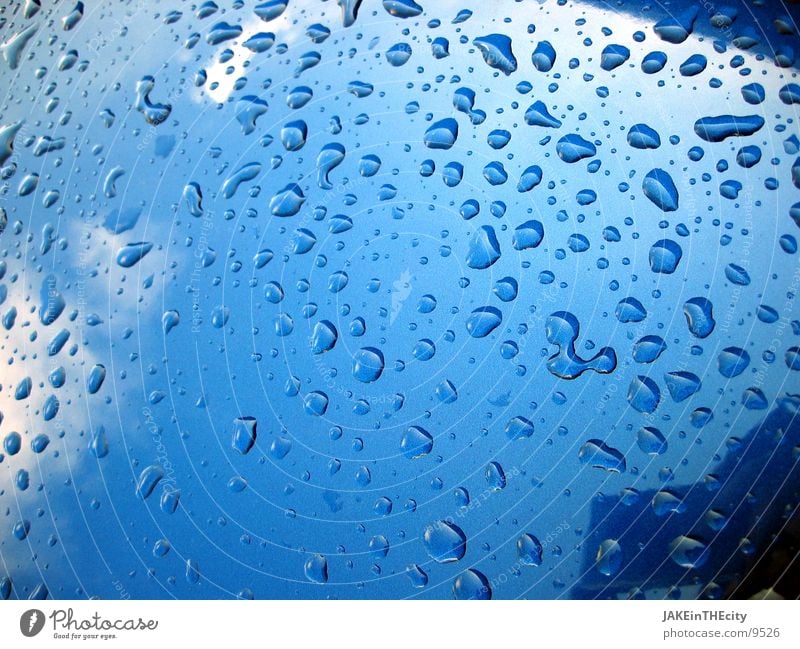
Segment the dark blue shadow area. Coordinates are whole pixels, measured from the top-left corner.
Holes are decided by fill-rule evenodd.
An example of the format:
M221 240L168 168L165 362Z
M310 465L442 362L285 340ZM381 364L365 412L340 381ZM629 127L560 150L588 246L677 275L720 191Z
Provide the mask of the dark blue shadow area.
M0 8L0 578L2 598L516 599L747 596L766 579L765 562L797 508L800 246L800 158L797 5L727 3L724 15L707 3L453 1L397 3L364 0L355 17L333 1L291 0L285 8L219 0L215 3L8 4ZM795 554L781 541L787 566Z
M800 395L782 397L761 424L741 436L734 434L727 440L725 454L709 467L709 472L694 484L665 483L662 490L646 490L616 499L608 497L594 501L585 541L589 547L598 546L604 539L614 538L625 548L635 548L635 554L625 557L623 568L611 578L598 573L593 556L586 555L582 576L570 595L579 599L643 597L646 591L656 591L663 597L678 598L685 594L716 599L727 596L748 597L757 593L737 591L737 584L747 576L746 571L763 556L771 552L774 539L797 513L797 503L800 496L800 417ZM686 557L673 542L682 536L703 544Z

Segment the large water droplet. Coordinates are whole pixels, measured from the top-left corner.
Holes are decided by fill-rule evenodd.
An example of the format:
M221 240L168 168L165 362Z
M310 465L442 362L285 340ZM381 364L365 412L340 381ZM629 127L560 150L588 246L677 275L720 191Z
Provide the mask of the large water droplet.
M597 439L591 439L582 445L578 455L580 461L593 467L616 473L624 473L626 470L626 463L624 455L618 450Z
M372 347L366 347L359 350L354 354L352 372L354 377L361 382L368 383L376 381L382 374L384 367L384 358L382 352L376 348Z
M467 538L462 529L453 523L442 520L438 520L426 527L423 533L423 542L430 557L440 563L448 563L458 561L463 558L466 552Z
M232 448L242 455L246 455L252 448L256 442L257 434L257 420L253 417L246 416L236 418L233 423Z

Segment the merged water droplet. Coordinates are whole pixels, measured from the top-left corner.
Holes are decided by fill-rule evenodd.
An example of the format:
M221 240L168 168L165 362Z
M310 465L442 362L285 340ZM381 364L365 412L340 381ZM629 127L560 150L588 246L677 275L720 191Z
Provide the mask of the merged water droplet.
M548 358L547 365L549 371L557 377L569 380L575 379L589 369L602 374L613 372L617 364L616 353L611 347L604 347L593 357L585 360L578 356L575 350L575 345L580 332L580 324L574 315L565 311L560 311L552 314L547 318L545 330L548 343L558 346L558 352Z
M151 100L150 95L155 86L155 78L149 75L145 75L136 85L136 93L135 108L143 114L147 123L153 126L157 126L165 121L171 113L172 108L171 104L165 103L161 103Z
M597 439L591 439L581 446L578 456L582 464L587 464L593 467L616 473L624 473L626 470L626 463L624 455L618 450Z
M711 117L705 117L695 121L694 132L702 139L709 142L721 142L729 137L740 136L749 136L760 130L764 124L763 116L755 115L738 117L731 114Z
M318 155L317 162L318 171L317 180L318 186L323 189L333 189L333 184L329 177L330 173L344 161L346 153L344 146L338 143L331 143L324 146Z
M563 161L571 164L596 155L597 151L595 144L585 139L577 134L571 134L561 137L558 141L556 147L556 151L558 155Z
M240 167L223 182L221 192L225 198L229 199L234 197L241 184L248 182L256 178L261 172L262 167L260 163L255 162L248 163Z

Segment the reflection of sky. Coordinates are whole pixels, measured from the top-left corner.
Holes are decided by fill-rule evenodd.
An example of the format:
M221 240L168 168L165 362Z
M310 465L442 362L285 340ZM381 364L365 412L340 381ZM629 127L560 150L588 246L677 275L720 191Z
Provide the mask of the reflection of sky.
M576 10L536 2L486 14L485 3L446 2L419 20L397 21L366 1L355 26L342 31L336 4L305 1L266 26L245 10L163 25L164 9L95 10L48 48L42 27L8 88L1 124L25 118L27 130L15 142L16 171L2 200L10 222L2 238L9 298L20 314L2 342L13 362L4 371L1 434L25 431L24 451L2 462L7 531L22 517L33 521L27 541L1 536L3 568L22 597L43 580L54 596L117 595L116 580L135 597L218 597L250 588L260 597L443 597L457 573L473 565L493 579L506 575L495 595L556 597L569 587L598 540L583 540L594 495L660 487L659 469L671 467L677 485L695 483L724 455L729 435L748 432L764 415L738 406L742 390L759 378L748 373L727 383L715 369L720 349L748 342L754 371L776 330L752 317L761 303L794 320L786 295L796 266L776 245L789 224L790 192L763 190L765 178L774 175L788 189L791 159L782 152L793 111L776 97L792 73L748 52L715 53L709 27L679 46L660 42L647 21L587 4ZM562 307L581 321L580 354L588 343L616 348L621 363L613 374L563 382L547 372L544 318ZM734 163L739 141L707 146L691 132L697 117L727 113L765 115L768 124L748 142L762 146L763 162L747 171ZM652 461L635 447L635 432L645 422L623 399L631 378L648 370L662 386L664 402L653 423L670 437L669 452ZM453 516L469 537L468 554L457 566L432 564L419 540L426 523ZM520 277L520 298L503 306L504 327L483 341L466 337L463 320L474 308L498 302L490 290L505 275ZM160 490L144 503L135 498L135 481L145 466L169 461L183 505L171 516L158 509ZM697 295L712 296L719 330L692 356L680 304ZM576 132L599 142L600 172L564 164L540 138ZM618 41L629 47L634 66L653 48L669 52L668 70L648 77L635 69L599 70L601 47ZM510 77L496 76L469 41L491 31L510 35L521 68ZM473 227L491 223L505 243L503 258L489 270L476 273L463 264ZM682 210L665 216L641 196L641 176L655 166L669 170L681 193ZM628 474L606 476L577 462L578 448L589 438L601 438L627 455ZM427 115L456 117L462 130L456 148L442 153L420 146ZM133 109L136 82L148 73L157 79L150 99L174 106L168 121L154 129ZM43 328L32 311L47 273L55 273L68 306L57 322ZM650 274L647 257L651 243L665 236L681 241L685 258L674 277ZM351 354L362 345L383 348L388 368L375 384L359 384L350 376ZM679 368L705 377L701 395L682 404L672 404L660 376ZM269 197L292 181L303 186L307 207L292 219L268 218ZM345 143L349 155L332 175L336 188L325 192L316 185L315 156L329 142ZM243 24L243 36L233 45L182 47L190 32L206 32L218 20ZM781 356L793 335L786 326L760 387L773 400L792 385ZM413 423L435 434L434 453L416 462L398 456L400 435ZM545 222L546 241L538 250L512 254L509 229L531 217ZM259 418L258 448L242 458L230 450L231 422L242 414ZM519 571L513 542L524 530L548 541L543 567ZM59 363L68 370L58 418L44 423L39 409L51 390L40 382ZM243 136L235 116L238 98L255 94L270 103L254 134ZM670 346L652 368L630 362L630 345L642 335L658 333ZM335 350L312 358L305 342L318 319L332 320L341 334ZM565 124L555 133L523 125L523 113L534 99L542 99ZM451 107L454 89L471 86L488 120L477 128ZM653 152L631 149L621 127L644 121L661 133L662 146ZM254 160L262 163L262 174L225 200L218 188L235 169ZM324 591L308 583L301 567L312 551L328 556L331 586ZM279 131L288 120L301 118L308 123L309 141L299 153L282 150ZM612 315L619 299L633 295L651 314L642 325L620 325ZM256 31L274 31L287 54L253 54L238 45ZM138 240L157 243L147 258L125 270L112 261L121 246ZM549 76L531 70L529 52L546 37L560 56ZM143 212L133 229L115 235L101 225L111 210L137 207ZM515 192L515 174L532 163L542 166L545 182L528 195ZM313 220L314 206L353 218L352 231L328 236L327 223ZM535 422L533 438L509 444L502 428L516 414ZM34 159L27 140L45 134L67 137L65 149ZM181 195L188 180L201 185L206 219L191 217ZM709 70L690 80L677 75L677 65L698 51L709 57ZM512 177L502 189L485 184L480 170L492 160L502 160ZM331 397L326 418L303 414L302 396L316 389ZM388 68L382 53L396 42L409 42L415 54L403 68ZM296 227L314 231L318 243L303 257L287 252ZM482 475L489 459L506 468L508 488L491 493ZM457 189L445 188L438 171L454 158L465 164L465 179ZM299 84L313 87L314 99L300 111L289 110L284 96ZM739 291L720 272L730 262L745 265L754 281ZM90 62L85 72L57 70L58 57L71 47ZM756 108L742 102L739 87L757 79L769 99ZM86 377L95 363L106 364L108 378L98 394L86 396ZM735 202L719 197L718 182L731 177L752 189ZM98 461L86 448L101 423L109 439L110 454ZM688 413L700 405L714 409L716 419L701 432L689 426ZM430 574L430 587L416 592L402 571L415 562ZM46 356L45 345L62 326L71 330L70 342L56 358ZM369 152L381 156L381 173L367 180L358 174L358 160ZM434 340L438 354L428 362L415 361L410 351L421 337ZM36 195L15 198L18 181L32 170L42 177ZM494 127L514 133L506 149L493 152L483 140ZM38 253L44 224L52 222L65 245ZM430 57L428 36L448 37L452 56L438 61ZM322 62L295 79L296 60L309 50L321 52ZM462 221L457 210L466 198L479 199L483 213L473 222ZM26 406L12 399L15 385L30 374L36 387ZM283 339L274 335L273 320L282 310L294 319L294 332ZM458 401L442 405L433 393L445 378L458 387ZM593 248L578 256L565 247L571 233L587 233ZM334 32L324 44L310 43L303 30L316 21ZM117 165L125 169L113 198L103 196L103 179ZM375 93L361 100L344 91L353 79L374 83ZM263 299L267 281L279 281L287 294L281 306ZM326 290L330 274L345 270L349 287L336 295ZM179 326L164 337L160 318L167 309L181 313ZM370 553L370 538L383 534L392 546L386 558ZM183 577L187 558L197 560L204 580L192 585ZM573 196L586 187L598 192L598 203L579 209ZM232 312L225 329L213 328L210 313L221 304ZM43 455L33 455L28 441L43 431L52 441ZM500 343L515 339L522 351L512 362L500 358ZM607 224L620 228L624 242L607 245L599 235ZM266 247L275 253L269 265L254 271L251 257ZM436 295L437 310L424 316L415 307L424 294ZM31 472L31 488L21 493L12 483L22 466ZM193 275L198 252L212 247L215 261ZM346 332L356 315L368 322L366 335L357 339ZM464 514L452 492L466 487L475 504ZM173 544L167 557L155 559L150 550L162 536ZM394 502L391 516L379 517L372 506L382 496ZM500 199L509 206L504 220L489 216L489 204ZM427 157L436 160L437 174L426 180L417 171ZM707 153L700 163L689 163L685 150L698 143ZM226 484L236 474L247 478L248 489L234 494ZM47 115L45 89L52 81L59 106ZM299 398L283 394L290 375L301 379ZM43 192L58 188L62 201L42 209ZM458 9L476 11L466 24L449 24ZM733 55L742 54L749 77L727 65ZM410 274L408 296L399 301L394 285ZM202 66L209 72L205 88L194 88L194 73ZM535 280L542 270L554 271L557 282L545 287ZM386 183L398 188L394 200L376 200ZM2 28L5 38L26 22L17 16ZM355 480L364 466L373 478L365 488ZM105 108L117 116L108 129L98 115ZM367 416L352 412L360 399L372 405ZM524 97L514 87L524 79L535 87ZM292 442L283 460L269 446ZM203 322L194 334L191 314L196 304ZM216 62L225 46L235 51L231 62ZM338 136L329 131L334 114L344 125ZM679 222L694 232L686 239L674 234ZM365 290L372 277L382 280L378 293ZM312 301L318 312L305 319L302 306ZM84 324L90 312L103 318L97 327ZM438 29L423 26L434 14L443 20ZM631 40L636 28L648 33L643 44ZM721 79L722 88L706 92L710 77ZM65 126L56 121L68 109L74 114ZM420 102L418 114L404 111L410 101ZM342 427L341 439L331 440L331 426ZM400 410L393 409L397 392L406 397ZM715 172L720 157L731 170ZM330 475L332 457L342 470Z

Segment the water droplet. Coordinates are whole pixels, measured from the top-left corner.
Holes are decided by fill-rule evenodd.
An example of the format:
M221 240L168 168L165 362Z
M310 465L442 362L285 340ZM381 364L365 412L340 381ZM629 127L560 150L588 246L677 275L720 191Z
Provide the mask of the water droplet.
M14 396L15 400L19 401L27 399L30 395L32 390L32 381L31 377L25 377L21 379L17 385Z
M521 439L531 437L534 432L534 426L532 422L526 418L521 416L516 416L510 420L506 426L505 431L506 435L511 439Z
M407 459L415 459L423 457L431 452L433 447L433 437L424 429L418 426L410 426L403 435L401 439L400 448Z
M329 397L323 392L319 391L315 391L308 394L304 399L304 409L307 414L318 416L323 416L327 410L329 402Z
M232 198L236 193L240 185L245 182L252 180L260 174L262 168L260 163L253 162L244 165L239 168L224 181L221 188L222 195L227 199Z
M618 450L597 439L592 439L584 443L580 449L578 456L581 463L590 465L595 468L603 469L609 472L622 473L626 472L626 463L624 455Z
M368 383L376 381L382 374L384 367L384 358L382 352L376 348L372 347L366 347L359 350L354 354L352 372L354 377L358 380L364 383Z
M390 65L394 67L399 67L403 65L408 61L412 54L412 47L407 43L397 43L388 49L386 53L386 58Z
M542 562L543 547L539 540L533 535L528 533L524 533L517 539L516 544L517 554L522 564L529 566L540 566Z
M641 427L637 434L637 443L640 449L645 453L652 456L660 455L667 451L667 441L659 429L652 427Z
M0 46L0 55L12 71L15 70L19 65L22 56L22 52L28 42L32 39L38 28L38 24L31 24L11 36L4 42Z
M186 581L190 584L195 584L199 583L201 576L199 565L197 561L193 559L187 559L186 563L185 572L185 577Z
M94 432L88 447L95 457L99 459L105 457L109 451L109 446L106 433L103 426L99 426Z
M536 220L530 220L516 227L512 239L512 245L515 250L521 251L538 247L542 241L544 236L544 229L542 223Z
M423 533L423 542L430 557L439 563L448 563L461 560L466 553L467 538L462 529L453 523L442 520L438 520L426 527Z
M174 310L169 310L164 313L162 317L162 324L165 336L173 329L180 323L180 316L178 312Z
M502 322L502 313L496 308L490 306L486 306L474 310L467 319L466 326L468 333L474 338L482 338L487 336L499 326Z
M142 499L148 498L153 492L158 484L164 476L164 471L162 467L156 464L147 466L140 474L137 484L136 492L138 497Z
M725 267L725 277L732 283L739 286L746 286L750 284L750 278L748 272L739 265L732 263Z
M268 0L256 5L253 8L254 13L263 21L268 22L280 16L286 9L288 5L288 0Z
M711 302L705 298L699 297L695 297L686 301L683 309L689 330L696 338L705 338L711 334L716 324L712 314L713 310L713 306Z
M549 357L547 363L548 370L557 377L569 380L576 379L587 370L591 370L603 374L609 373L615 370L617 363L615 351L609 347L604 347L592 358L585 360L579 357L574 349L580 330L579 320L572 314L565 311L560 311L552 314L546 319L546 336L549 343L555 345L559 348L557 353Z
M720 142L731 136L749 136L759 131L764 124L764 118L758 115L738 117L730 115L723 115L714 117L705 117L695 121L694 132L702 139L709 142Z
M170 115L172 108L171 104L158 103L151 100L149 96L155 85L155 81L154 77L147 75L140 80L136 85L136 93L135 108L143 114L147 123L153 126L157 126L166 120Z
M234 450L243 455L248 454L256 442L257 434L257 420L253 417L245 416L247 417L238 417L234 419L231 445Z
M441 149L446 150L451 148L455 143L458 137L458 124L455 119L450 118L446 118L431 125L426 131L423 140L426 147L433 149Z
M202 200L202 192L198 183L194 182L189 182L184 188L183 197L189 209L191 215L195 217L200 217L203 215Z
M94 394L98 392L106 378L106 369L104 365L100 364L95 364L91 370L87 382L87 390L89 394Z
M317 183L320 188L328 190L334 187L328 175L343 162L346 154L345 147L337 143L331 143L324 146L320 152L317 159Z
M452 589L454 598L458 600L490 600L492 597L492 589L488 578L476 569L469 569L462 573L454 580Z
M485 478L489 487L493 491L499 491L503 489L507 486L507 480L505 472L500 464L496 460L488 463L485 472Z
M493 265L501 257L499 242L494 230L491 226L484 225L478 228L472 238L469 244L469 251L467 257L467 264L470 268L477 269L485 269Z
M652 335L647 335L638 340L633 347L633 357L636 362L641 363L651 363L658 359L661 354L666 350L667 346L663 339L658 336Z
M653 31L664 41L675 44L684 42L692 32L695 21L699 12L698 8L694 6L690 6L685 9L670 13L668 17L662 19L653 27Z
M630 50L625 46L618 44L609 44L602 50L600 68L606 71L611 71L624 64L630 57Z
M486 64L495 69L501 70L504 74L509 75L517 70L517 61L512 51L512 41L508 36L501 34L492 34L475 38L473 42L476 47L481 51Z
M206 42L210 45L217 45L226 41L234 39L238 37L242 34L242 27L239 25L232 25L222 21L215 24L209 31L206 37Z
M525 123L532 126L538 126L552 128L560 128L563 122L550 114L546 105L541 100L537 100L528 108L524 116Z
M737 347L727 347L718 355L718 368L721 375L727 378L733 378L741 374L750 365L750 356L745 350Z
M556 151L558 155L563 161L571 164L596 155L596 146L591 142L576 134L569 134L559 139L556 146Z
M682 257L682 249L675 241L666 239L655 242L650 250L649 257L649 261L652 272L664 274L670 274L674 273Z
M655 411L659 404L661 398L659 389L657 385L653 380L646 376L639 375L632 380L627 393L627 399L631 406L636 410L643 413L651 413Z
M645 175L642 186L643 191L646 197L652 201L655 205L665 212L669 212L677 210L679 206L679 196L678 191L670 174L662 169L653 169Z
M535 69L541 72L549 72L552 68L556 59L556 52L550 42L546 41L540 41L537 45L532 55L532 62Z
M415 17L422 13L423 8L413 0L383 0L383 6L386 11L393 16L405 19Z
M629 297L620 300L615 309L615 315L618 321L622 323L635 323L643 321L647 316L647 312L643 305L635 298Z
M667 372L664 376L664 380L667 387L673 400L678 403L683 401L699 391L702 386L700 378L696 375L690 372L684 371Z
M275 39L275 34L270 32L259 32L248 38L243 44L244 47L254 53L261 53L267 51L274 45Z
M670 491L663 489L655 493L651 502L651 506L654 512L657 516L666 516L672 514L678 514L686 512L686 504L681 497Z
M617 574L622 566L623 556L622 548L618 541L613 539L606 539L599 546L595 559L596 569L604 576L611 577Z
M706 563L709 553L707 545L700 540L689 536L682 536L675 537L669 546L670 558L679 566L687 569L700 568Z
M335 326L329 320L323 320L315 324L310 341L311 345L311 352L314 354L321 354L331 350L335 345L338 339L338 332Z
M416 564L412 564L406 567L406 573L411 581L413 588L424 588L428 583L429 579L427 574L421 567Z
M273 196L270 202L270 211L274 216L285 217L293 216L299 212L306 199L300 187L296 184L289 184Z
M288 123L281 129L280 136L282 144L287 151L297 151L303 148L306 142L308 134L308 130L306 122L302 120L296 120Z
M253 95L245 95L237 102L236 109L236 118L240 125L243 135L248 135L255 131L258 118L262 115L267 112L268 108L267 102Z

